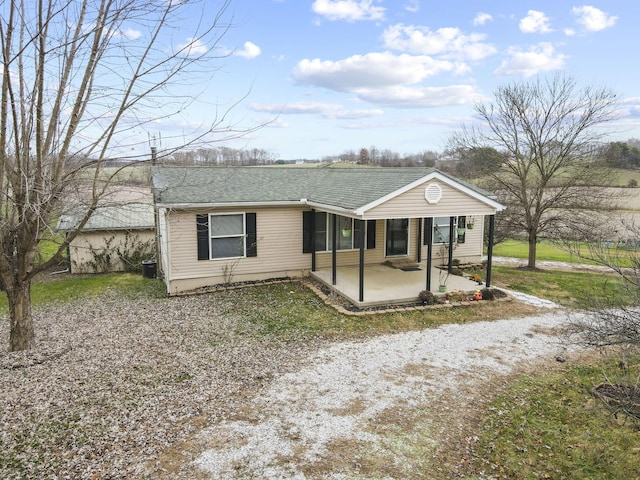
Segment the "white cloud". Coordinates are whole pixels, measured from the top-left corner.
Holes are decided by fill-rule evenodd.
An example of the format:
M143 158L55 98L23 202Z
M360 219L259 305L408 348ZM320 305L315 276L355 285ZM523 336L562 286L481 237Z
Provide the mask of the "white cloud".
M395 55L388 52L381 53L371 53L364 55L357 55L338 61L323 61L319 59L304 59L298 63L294 70L294 77L301 83L310 84L342 92L356 92L363 88L378 88L406 84L414 84L439 73L455 71L461 67L457 63L434 59L428 56Z
M362 99L370 102L391 107L406 108L424 108L471 104L482 100L483 96L474 86L468 85L452 85L441 87L409 87L400 85L387 88L379 89L367 89L360 92L359 95Z
M524 33L548 33L552 31L549 25L549 18L542 12L534 10L529 10L526 17L521 19L519 25L520 30Z
M208 51L207 46L199 39L195 39L191 37L186 39L186 43L179 45L178 48L181 53L187 56L202 55Z
M121 32L122 36L127 39L130 40L136 40L141 37L141 33L140 31L129 28Z
M414 13L418 12L420 9L420 5L419 0L410 0L405 4L404 9L409 12Z
M479 12L475 17L473 21L473 25L483 25L487 23L488 21L492 21L493 19L492 15L483 12Z
M385 46L392 49L425 55L439 55L447 58L479 60L495 53L496 49L491 45L482 41L486 38L484 34L464 34L460 29L452 27L443 28L433 31L426 27L398 24L387 28L382 35Z
M234 52L234 55L242 57L247 59L251 59L255 58L261 54L261 50L258 46L253 43L248 41L244 43L243 48L244 49Z
M388 52L383 53L372 53L361 56L353 56L337 62L305 59L298 63L294 71L294 76L298 82L322 87L336 91L354 94L360 100L380 105L407 108L429 107L466 104L476 102L481 96L475 87L467 85L456 85L440 87L428 87L417 85L428 77L444 72L456 72L462 68L458 63L438 60L428 56L395 55ZM298 104L297 108L312 109L318 104ZM332 118L338 118L335 111Z
M350 22L365 20L380 20L384 18L385 8L372 5L374 0L315 0L312 5L312 9L315 13L324 17L330 20L342 20Z
M299 102L290 104L254 104L249 107L255 111L281 115L284 114L310 114L319 115L325 118L334 119L355 119L370 118L382 115L383 111L379 109L367 109L351 110L345 109L342 105L317 102Z
M575 7L572 8L572 13L578 17L576 22L583 26L586 31L593 32L601 31L614 25L618 18L615 16L611 16L599 9L592 6L585 6Z
M562 69L568 56L556 52L552 44L546 42L542 42L529 48L526 52L516 48L509 49L509 58L502 62L501 66L493 73L500 75L521 75L527 77L534 75L540 72Z

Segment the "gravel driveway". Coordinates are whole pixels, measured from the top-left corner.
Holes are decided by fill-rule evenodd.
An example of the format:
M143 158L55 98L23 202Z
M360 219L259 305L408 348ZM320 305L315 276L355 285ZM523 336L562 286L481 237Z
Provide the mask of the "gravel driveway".
M427 433L440 441L465 420L459 407L483 400L478 386L497 375L505 375L519 366L554 357L562 349L548 333L564 319L555 309L544 315L510 321L480 322L344 342L308 339L284 342L255 331L255 327L234 313L238 293L163 299L126 299L113 295L35 311L38 348L30 353L0 353L0 425L0 479L183 478L349 478L366 474L367 454L378 451L387 460L390 425L406 425L410 433L418 427L413 411L438 412L439 418L428 415ZM404 456L395 449L391 455L397 465L388 478L402 478ZM0 339L6 342L8 331L6 318L0 325Z
M281 377L253 402L251 413L240 419L222 422L203 431L201 438L215 441L215 447L203 453L195 463L213 478L303 479L308 478L369 478L357 459L366 456L365 450L387 456L386 462L397 464L393 478L426 478L403 471L403 463L412 468L403 456L401 447L388 448L388 435L377 435L375 425L400 408L427 409L435 405L444 410L445 417L440 416L440 428L452 428L456 420L454 404L447 407L447 401L473 406L476 388L497 375L506 375L518 368L566 353L551 332L564 320L561 313L552 312L539 316L519 319L445 326L435 329L382 336L362 341L334 344L317 352L306 367ZM354 461L332 466L330 460L341 456L350 445L350 440L367 447L354 450Z

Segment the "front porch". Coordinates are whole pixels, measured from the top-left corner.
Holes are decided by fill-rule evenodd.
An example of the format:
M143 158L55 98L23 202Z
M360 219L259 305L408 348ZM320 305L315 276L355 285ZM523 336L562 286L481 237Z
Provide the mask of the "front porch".
M425 262L421 262L419 270L411 270L407 271L382 264L364 265L364 299L359 302L359 266L345 266L336 268L336 283L332 286L332 268L316 269L311 275L346 298L355 305L362 308L372 306L411 303L416 301L420 292L426 289L426 279ZM451 274L447 281L447 291L459 290L471 293L482 287L470 279ZM432 267L430 273L431 283L431 291L437 295L440 269Z

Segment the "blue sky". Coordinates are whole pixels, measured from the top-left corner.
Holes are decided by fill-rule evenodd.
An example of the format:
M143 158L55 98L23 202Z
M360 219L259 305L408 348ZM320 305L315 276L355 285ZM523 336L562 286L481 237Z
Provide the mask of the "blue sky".
M640 9L638 0L577 1L551 0L526 1L494 0L234 0L230 8L233 26L214 48L228 56L219 60L220 68L206 86L198 85L199 98L184 115L184 122L207 122L213 104L224 106L245 97L233 110L230 119L240 127L271 123L244 138L225 144L235 148L262 148L283 159L315 159L372 146L404 154L427 150L442 151L452 133L473 120L473 105L479 101L491 101L493 92L498 85L562 71L575 78L580 86L607 86L620 94L620 119L608 126L614 130L612 141L640 137L640 84L638 74L637 34Z

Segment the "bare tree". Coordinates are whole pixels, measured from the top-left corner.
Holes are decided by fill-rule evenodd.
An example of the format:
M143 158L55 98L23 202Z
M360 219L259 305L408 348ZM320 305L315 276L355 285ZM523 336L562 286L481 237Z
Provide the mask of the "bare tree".
M587 249L582 243L566 241L564 246L577 258L591 261L608 268L613 275L603 284L592 284L589 290L581 292L580 301L580 310L570 313L564 332L569 342L585 347L608 351L618 356L620 370L610 372L601 383L593 388L592 392L615 416L621 413L640 422L640 375L637 368L640 349L640 253L637 241L617 244L605 241L591 242ZM625 226L632 238L640 239L640 227L632 220L625 220Z
M601 212L614 206L608 190L602 187L607 176L598 156L599 146L605 134L599 127L614 118L617 101L616 94L607 88L578 88L574 79L557 74L549 79L537 79L531 82L518 82L499 87L494 93L495 99L493 104L479 104L474 108L482 121L482 126L466 128L452 139L452 147L466 149L493 148L505 156L501 170L488 173L489 181L486 186L497 194L500 201L509 207L499 220L511 231L522 231L528 242L528 268L536 268L536 248L540 236L561 236L577 231L586 234L594 229L592 212Z
M9 349L13 351L33 348L35 340L29 288L35 275L59 262L67 247L108 192L115 173L104 169L105 160L116 151L130 151L148 139L139 134L153 122L166 119L188 106L195 99L181 95L172 88L196 78L210 78L215 68L215 45L230 26L223 21L230 1L218 2L214 12L208 11L207 2L152 0L14 0L1 2L0 27L3 67L0 116L0 286L7 294L10 312L10 332ZM59 242L56 254L47 261L37 262L39 246L48 235L53 235L54 221L62 210L75 202L84 213L74 231ZM232 126L225 126L227 109L188 137L181 131L181 145L194 143L205 137L239 135ZM185 35L183 45L173 37L188 19L194 20L194 30Z

